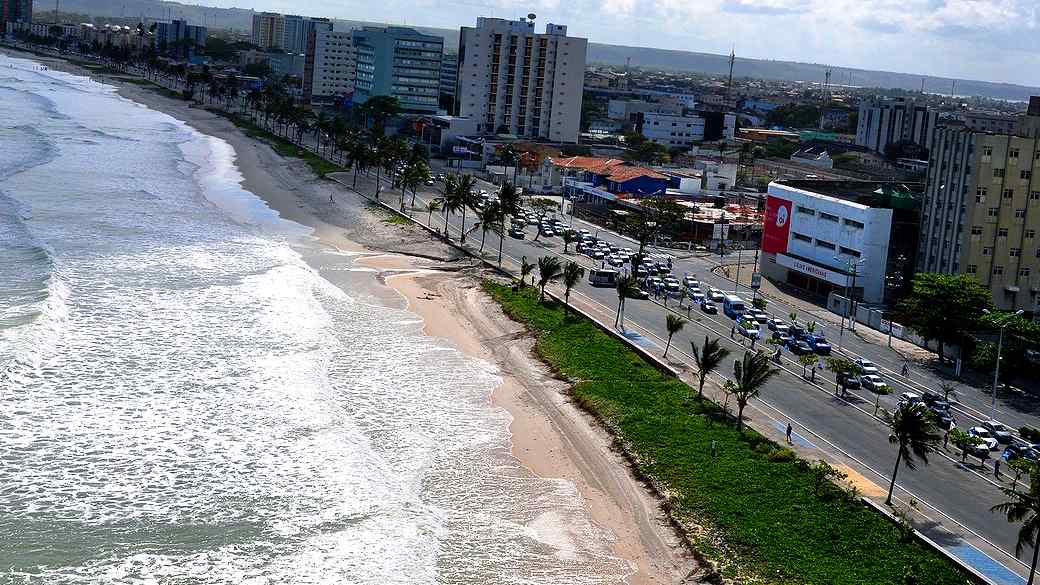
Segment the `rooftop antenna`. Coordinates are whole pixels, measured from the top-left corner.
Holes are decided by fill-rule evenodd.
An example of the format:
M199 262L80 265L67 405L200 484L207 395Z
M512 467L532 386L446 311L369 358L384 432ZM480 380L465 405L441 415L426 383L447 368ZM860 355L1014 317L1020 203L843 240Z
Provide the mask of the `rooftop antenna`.
M735 45L731 50L729 61L729 73L727 85L726 96L728 102L731 96L733 75L733 71L735 62Z
M832 70L829 66L825 71L825 92L829 93L830 85L832 74Z

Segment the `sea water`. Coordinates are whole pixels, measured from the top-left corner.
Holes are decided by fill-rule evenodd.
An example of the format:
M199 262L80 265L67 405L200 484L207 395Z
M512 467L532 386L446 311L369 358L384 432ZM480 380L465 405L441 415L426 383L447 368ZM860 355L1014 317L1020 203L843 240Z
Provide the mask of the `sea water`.
M231 146L118 96L107 86L0 54L0 583L160 583L164 584L355 583L550 584L621 583L632 568L610 554L610 536L590 522L573 483L535 477L510 455L509 415L488 402L498 378L494 368L424 335L414 314L370 302L365 290L335 287L303 259L348 263L340 253L324 257L304 227L284 221L241 186ZM349 281L378 287L374 278Z

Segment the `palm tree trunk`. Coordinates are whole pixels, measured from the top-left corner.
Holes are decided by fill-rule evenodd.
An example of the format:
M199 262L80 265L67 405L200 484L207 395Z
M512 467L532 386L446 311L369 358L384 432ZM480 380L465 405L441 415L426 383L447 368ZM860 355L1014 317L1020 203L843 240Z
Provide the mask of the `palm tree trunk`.
M354 168L354 172L353 183L352 187L356 189L356 185L358 173L358 168L355 164Z
M379 201L380 183L380 175L381 167L377 166L377 187L375 192L376 200L378 203Z
M481 243L479 251L482 255L482 252L484 248L486 237L487 230L485 229L483 230L482 231L482 236Z
M448 214L448 210L446 206L444 209L444 225L445 223L444 231L444 235L446 240L450 240L449 227Z
M705 381L705 376L700 374L699 379L698 398L702 398L703 396L703 388Z
M460 242L465 244L466 234L465 228L466 226L466 206L463 206L462 213L462 221L460 233L461 233Z
M901 461L902 451L902 446L900 446L900 450L898 452L889 489L887 498L885 502L888 506L892 504L892 497L899 467Z
M1037 569L1038 559L1038 553L1040 553L1040 543L1036 543L1034 546L1034 550L1030 573L1027 585L1033 585L1035 573Z
M500 240L498 250L498 263L501 267L502 262L502 258L504 239L505 235L504 218L503 214L500 226L501 229L499 234Z
M670 344L672 340L672 335L669 335L668 342L667 340L666 348L664 352L663 357L666 357L668 352L670 348Z
M742 403L738 403L737 423L737 427L738 433L742 433L742 414L746 404Z
M614 327L618 327L620 321L621 311L621 303L619 300L619 303L616 315Z

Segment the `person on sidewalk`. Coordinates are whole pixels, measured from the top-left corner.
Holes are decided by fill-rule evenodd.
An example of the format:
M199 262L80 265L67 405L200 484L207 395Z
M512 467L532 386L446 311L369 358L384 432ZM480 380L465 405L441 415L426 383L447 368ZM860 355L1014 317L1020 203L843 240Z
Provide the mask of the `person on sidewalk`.
M905 361L902 367L902 376L905 377L909 377L909 365Z
M994 461L994 477L998 478L999 479L1001 477L1000 472L1000 461L1001 461L1000 457L997 457Z
M792 438L793 428L790 422L788 422L786 429L786 440L788 444L793 444Z
M735 336L735 326L731 326L731 338L732 340Z
M949 437L949 430L947 430L944 434L943 445L944 450L948 447Z

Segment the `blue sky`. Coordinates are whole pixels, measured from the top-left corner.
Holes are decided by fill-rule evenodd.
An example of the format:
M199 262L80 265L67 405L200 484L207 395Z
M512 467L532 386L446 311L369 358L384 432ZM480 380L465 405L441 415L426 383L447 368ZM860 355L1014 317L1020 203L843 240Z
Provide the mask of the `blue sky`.
M518 17L534 11L540 23L551 22L568 25L571 34L599 42L718 53L728 53L733 46L739 56L821 63L843 66L1027 84L1040 86L1040 36L1037 29L1040 0L530 0L524 3L505 0L256 0L244 5L242 0L201 0L208 5L262 9L363 20L453 28L474 23L476 16Z

